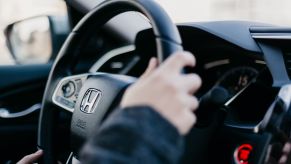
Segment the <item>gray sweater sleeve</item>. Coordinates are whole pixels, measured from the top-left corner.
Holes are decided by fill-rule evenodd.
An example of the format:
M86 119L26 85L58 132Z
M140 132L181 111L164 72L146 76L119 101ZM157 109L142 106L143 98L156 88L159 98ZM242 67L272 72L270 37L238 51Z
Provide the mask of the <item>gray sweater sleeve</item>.
M147 163L153 164L164 163L171 164L178 163L183 152L184 148L184 138L178 133L177 129L173 126L159 114L149 107L145 106L140 106L136 107L132 107L125 109L118 109L105 121L101 127L84 146L81 152L80 158L82 163L88 164L97 163L101 164L120 163L128 164L133 163L140 163L138 164Z

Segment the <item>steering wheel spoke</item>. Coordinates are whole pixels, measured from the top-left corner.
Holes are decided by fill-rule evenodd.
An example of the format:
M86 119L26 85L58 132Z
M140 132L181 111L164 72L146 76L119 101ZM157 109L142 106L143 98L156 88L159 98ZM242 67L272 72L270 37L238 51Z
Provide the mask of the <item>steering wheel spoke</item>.
M83 74L66 77L62 79L61 79L56 88L52 97L53 104L61 108L73 113L74 111L75 105L79 95L80 90L86 80L90 74L88 73L84 74Z

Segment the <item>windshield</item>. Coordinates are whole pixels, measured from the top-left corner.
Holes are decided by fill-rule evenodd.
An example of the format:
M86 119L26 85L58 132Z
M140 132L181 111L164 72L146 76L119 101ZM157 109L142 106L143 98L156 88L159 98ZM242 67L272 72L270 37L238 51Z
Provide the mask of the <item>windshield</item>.
M291 0L157 0L166 10L176 23L185 22L209 21L230 20L242 20L255 21L272 24L286 26L291 26ZM15 21L34 16L41 15L62 15L66 14L66 8L63 0L0 0L0 65L13 64L15 63L6 47L3 31L6 25Z
M157 0L166 10L175 22L211 21L228 20L243 20L254 21L272 24L286 26L291 26L291 0Z

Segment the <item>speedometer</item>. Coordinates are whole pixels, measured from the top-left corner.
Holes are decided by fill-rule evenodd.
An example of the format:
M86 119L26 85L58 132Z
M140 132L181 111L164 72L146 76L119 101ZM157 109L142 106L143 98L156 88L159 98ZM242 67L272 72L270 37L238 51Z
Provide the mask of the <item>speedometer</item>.
M231 97L233 96L240 91L249 84L252 80L256 78L258 74L258 71L255 69L251 67L238 67L228 71L224 74L222 76L217 82L216 86L220 86L226 89Z

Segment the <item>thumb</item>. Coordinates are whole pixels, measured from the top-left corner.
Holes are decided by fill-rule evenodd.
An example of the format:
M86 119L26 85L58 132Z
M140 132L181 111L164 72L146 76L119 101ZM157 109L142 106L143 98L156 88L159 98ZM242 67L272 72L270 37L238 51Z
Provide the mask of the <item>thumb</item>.
M31 164L37 162L38 158L39 160L43 154L43 151L42 150L38 150L38 151L32 154L28 155L24 157L18 162L16 163L19 164Z
M140 79L142 79L150 75L157 67L158 63L157 58L153 57L150 59L150 60L146 70L145 71L140 77Z

